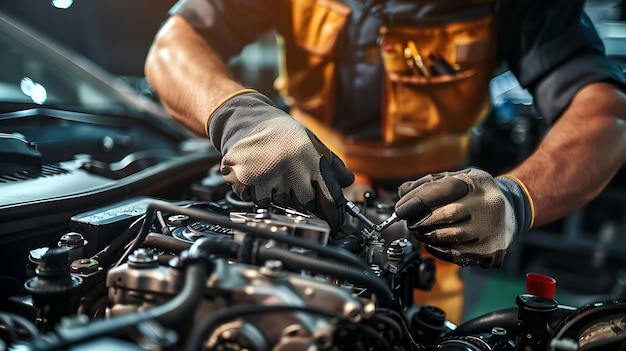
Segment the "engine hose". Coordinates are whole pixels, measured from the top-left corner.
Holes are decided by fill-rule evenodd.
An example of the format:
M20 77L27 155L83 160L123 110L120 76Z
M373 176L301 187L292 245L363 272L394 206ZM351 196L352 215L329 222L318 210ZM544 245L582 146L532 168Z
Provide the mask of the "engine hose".
M478 317L461 324L454 330L445 335L448 336L457 336L484 333L490 333L493 327L500 327L505 329L509 335L515 335L518 330L518 307L495 311ZM559 305L558 309L552 312L548 321L548 325L552 328L567 316L573 312L572 307Z
M31 337L36 338L41 334L33 322L20 315L15 314L6 312L0 312L0 323L5 325L5 329L10 338L12 342L19 340L24 331Z
M490 333L493 327L500 327L505 329L508 335L514 335L517 333L518 313L518 307L503 309L486 314L460 324L456 329L446 334L446 336L452 336L471 335L485 332Z
M294 271L309 270L315 273L320 273L347 280L357 283L373 291L379 299L381 307L391 307L393 303L393 293L387 284L378 276L374 275L371 270L361 270L348 266L341 265L336 262L330 262L305 256L292 252L283 249L260 247L257 252L257 257L260 262L270 259L276 259L282 261L284 267Z
M298 311L312 313L335 319L342 320L343 316L304 306L270 305L234 305L224 309L219 310L211 314L196 324L190 333L188 339L189 340L185 347L185 351L199 351L204 350L204 342L213 330L222 324L236 318L251 315L259 315L269 313L281 313Z
M183 251L191 247L191 243L183 241L167 235L156 233L149 233L141 246L148 247L176 254L179 254Z
M85 325L57 328L56 333L51 333L43 337L34 339L22 346L24 350L36 350L41 351L62 349L72 345L98 337L122 335L125 329L136 325L146 320L155 320L167 328L177 328L186 321L194 312L203 295L207 277L209 273L209 268L206 259L217 253L222 254L227 253L234 254L238 248L238 244L232 240L219 237L208 237L198 239L189 250L187 256L192 258L185 269L185 283L181 292L171 299L163 304L150 309L118 316L106 319L94 320Z

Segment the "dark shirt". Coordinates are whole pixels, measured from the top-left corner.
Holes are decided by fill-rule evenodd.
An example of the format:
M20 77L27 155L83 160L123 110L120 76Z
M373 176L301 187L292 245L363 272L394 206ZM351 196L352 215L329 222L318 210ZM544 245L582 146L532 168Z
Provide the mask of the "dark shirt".
M603 45L590 20L583 11L584 0L537 0L523 1L503 0L498 2L498 46L499 60L515 74L523 88L527 88L533 96L535 107L543 118L553 122L563 112L577 91L591 82L611 81L625 88L626 82L622 69L605 56ZM436 21L447 17L462 16L466 13L489 6L488 1L476 0L417 1L395 0L342 0L353 9L338 43L339 84L340 84L335 128L347 134L366 136L380 132L380 109L383 73L381 60L377 52L378 27L391 17L394 21L411 22ZM287 14L284 9L289 0L182 0L173 7L171 12L182 15L205 37L224 60L238 53L245 46L273 29L278 18Z

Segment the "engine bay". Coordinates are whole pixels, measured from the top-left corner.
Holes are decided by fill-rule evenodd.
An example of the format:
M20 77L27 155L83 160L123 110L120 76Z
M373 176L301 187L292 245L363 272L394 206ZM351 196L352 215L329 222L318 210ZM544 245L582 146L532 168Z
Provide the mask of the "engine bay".
M347 220L339 231L331 230L327 223L311 214L273 205L264 209L236 197L213 166L203 179L190 185L188 199L168 199L149 196L137 196L71 215L68 231L58 233L54 245L30 247L22 278L3 279L3 301L0 313L0 333L3 349L16 350L471 350L623 350L625 340L626 306L622 300L601 301L585 306L563 306L552 298L526 293L510 297L517 307L493 312L457 325L447 320L445 311L434 305L419 306L413 302L413 289L430 290L435 283L435 260L421 255L420 244L409 236L402 222L393 220L393 198L369 198L368 202L347 206Z

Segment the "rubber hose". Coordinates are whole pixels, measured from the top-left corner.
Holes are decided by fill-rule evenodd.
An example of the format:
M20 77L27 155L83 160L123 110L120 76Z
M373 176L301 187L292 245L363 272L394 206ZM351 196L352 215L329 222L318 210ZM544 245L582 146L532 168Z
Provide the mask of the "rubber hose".
M446 334L446 336L457 336L470 335L482 333L491 333L492 327L501 327L507 330L507 335L514 335L517 333L518 313L518 307L513 307L515 308L504 309L492 312L478 317L461 324L454 330Z
M156 233L149 233L142 245L144 247L149 247L159 249L168 252L179 254L183 251L190 248L192 244L188 242L183 241L167 235Z
M518 330L518 308L516 307L496 311L483 315L461 324L454 330L445 335L448 336L454 336L471 335L481 333L490 333L493 327L501 327L507 330L507 335L515 335ZM548 321L548 325L553 328L564 318L573 312L573 310L567 306L560 306L557 310L551 313Z
M13 338L17 339L20 335L19 334L19 329L20 327L29 334L33 338L39 337L40 333L34 323L24 317L23 316L7 312L0 312L0 320L4 321L6 325L6 333L13 334Z

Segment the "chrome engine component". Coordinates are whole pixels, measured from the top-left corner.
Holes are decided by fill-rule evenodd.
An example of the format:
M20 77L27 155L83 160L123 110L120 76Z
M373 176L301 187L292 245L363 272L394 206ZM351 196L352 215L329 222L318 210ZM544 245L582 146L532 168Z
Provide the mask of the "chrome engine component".
M228 296L228 298L205 301L199 309L199 315L208 315L219 309L242 305L257 306L305 306L313 310L317 310L325 314L312 314L297 310L278 313L268 313L241 319L237 322L225 324L211 333L207 345L209 349L214 349L218 343L230 340L224 335L247 334L251 328L262 335L275 349L296 350L309 350L311 346L321 350L328 350L334 343L334 334L338 328L333 318L328 318L328 315L343 315L349 322L356 323L372 316L374 305L366 299L360 300L352 293L351 289L331 284L325 279L305 276L284 271L282 267L282 262L277 260L268 260L260 267L245 265L220 260L216 262L214 273L209 277L207 286L210 294L217 296ZM255 345L255 350L261 345Z
M326 279L300 275L283 270L280 260L268 260L260 267L220 259L215 261L213 273L207 279L206 294L217 298L206 298L197 308L194 319L198 321L214 312L238 305L259 306L303 306L323 312L327 315L343 315L351 323L358 323L365 318L370 318L375 307L373 302L363 298L357 298L349 287L343 287L328 283ZM298 349L306 350L313 345L320 350L329 349L333 344L333 336L337 328L334 320L324 315L310 314L298 310L291 312L269 313L250 318L241 318L225 323L212 331L206 342L208 348L213 349L220 344L240 344L241 349L252 346L257 349L268 342L275 347L293 350ZM141 247L128 257L128 263L112 269L107 276L108 297L111 305L107 312L108 317L116 316L148 309L159 305L172 298L181 288L183 277L179 268L158 265L156 252Z
M170 299L180 291L183 281L180 270L170 267L159 265L157 253L148 248L139 248L128 257L128 263L111 269L107 274L106 283L108 290L108 298L110 306L107 310L107 316L114 316L148 309L159 305Z

